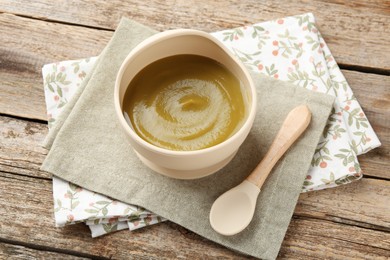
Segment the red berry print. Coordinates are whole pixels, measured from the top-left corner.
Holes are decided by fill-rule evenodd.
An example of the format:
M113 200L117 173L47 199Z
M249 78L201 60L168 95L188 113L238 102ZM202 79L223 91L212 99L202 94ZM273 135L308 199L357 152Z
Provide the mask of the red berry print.
M55 101L58 101L59 100L59 96L57 95L55 95L54 98Z
M292 64L295 65L299 62L295 59L293 61L292 59Z
M110 218L109 221L110 224L114 223L118 221L118 218L116 217L112 217L114 218Z
M149 215L143 220L147 223L150 223L152 221L152 217Z
M234 37L235 40L238 40L239 38L236 34Z
M350 108L349 106L345 106L344 110L348 111Z
M74 220L74 216L72 214L68 214L70 215L67 215L67 219L70 223L71 222Z
M279 24L283 24L284 22L284 20L282 19L280 19L276 22Z
M278 50L275 50L271 53L275 56L279 55L278 54Z
M322 168L326 168L327 167L327 163L324 161L320 163L320 167Z
M349 166L349 171L352 172L356 171L355 170L355 167L351 166L350 168Z
M275 73L274 78L278 79L279 75L277 73L276 75Z
M273 41L273 45L276 46L278 46L278 41L274 40L276 41Z
M260 71L264 68L262 64L259 64L258 67L259 72Z

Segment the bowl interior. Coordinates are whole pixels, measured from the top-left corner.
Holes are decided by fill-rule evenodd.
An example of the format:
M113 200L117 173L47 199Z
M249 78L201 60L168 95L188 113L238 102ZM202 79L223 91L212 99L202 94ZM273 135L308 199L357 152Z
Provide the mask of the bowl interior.
M221 63L229 70L242 82L243 90L243 97L247 106L246 110L248 114L251 109L252 103L252 91L249 86L250 86L249 78L245 73L245 69L238 59L227 52L225 48L220 46L212 36L206 33L189 30L193 33L189 33L186 29L181 33L179 32L172 35L167 34L156 38L142 45L142 42L139 49L136 48L133 52L129 54L128 59L125 59L123 73L119 83L119 98L120 106L122 109L124 96L128 86L132 79L146 66L160 59L171 56L183 54L190 54L204 56L215 60Z

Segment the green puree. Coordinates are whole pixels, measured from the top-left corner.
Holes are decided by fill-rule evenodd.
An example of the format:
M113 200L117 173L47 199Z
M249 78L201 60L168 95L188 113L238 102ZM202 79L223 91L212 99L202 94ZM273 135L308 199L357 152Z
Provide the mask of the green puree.
M231 136L242 126L246 113L246 105L243 97L241 83L230 71L221 64L209 58L193 55L178 55L159 60L149 65L139 72L130 84L125 94L123 110L128 114L132 125L137 134L146 141L154 145L171 150L197 150L213 146L224 141Z

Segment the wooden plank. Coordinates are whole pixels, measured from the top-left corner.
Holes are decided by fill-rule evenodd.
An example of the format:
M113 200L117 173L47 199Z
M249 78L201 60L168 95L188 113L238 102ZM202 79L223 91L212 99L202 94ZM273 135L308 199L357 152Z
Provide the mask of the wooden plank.
M41 259L50 259L54 260L58 259L58 260L62 259L75 260L89 259L88 258L80 257L67 254L60 253L34 249L25 246L9 244L0 242L0 259L18 259L22 260Z
M293 218L291 222L279 254L279 258L286 259L338 259L342 260L351 259L381 259L385 260L390 258L390 237L389 233L383 232L373 232L369 229L364 229L353 226L345 225L341 226L332 222L310 219Z
M1 135L0 156L0 171L35 177L51 179L51 174L39 170L47 152L41 145L48 131L47 125L38 123L15 119L7 117L0 117L0 131Z
M309 192L301 194L294 214L298 216L308 216L313 218L324 219L331 221L369 228L373 228L390 231L390 207L389 203L390 187L390 181L385 181L363 178L363 179L349 184L334 188L318 191Z
M83 57L97 56L107 43L113 33L109 31L92 30L84 27L69 26L65 26L61 24L38 21L7 14L0 14L0 34L3 38L0 42L0 113L10 114L28 118L33 118L46 120L46 116L41 73L42 66L47 63L55 62L66 59L77 59Z
M118 259L129 258L191 258L204 259L220 257L231 259L239 259L243 256L213 243L175 224L168 222L129 233L125 231L95 239L90 238L89 230L84 225L74 225L63 228L55 228L53 222L52 198L50 181L0 172L0 185L5 188L0 191L0 238L52 248L52 251L59 248L92 255ZM328 219L323 219L317 214L312 218L308 214L302 215L297 214L289 228L281 252L281 257L309 259L326 257L331 258L340 255L340 257L360 258L364 257L383 258L390 256L390 233L356 226L352 223L347 225ZM372 190L378 190L389 181L377 180L361 180L374 188ZM387 186L380 195L370 194L370 199L388 198L390 190ZM360 212L364 212L365 208L360 208ZM359 202L356 202L356 209L358 209ZM348 204L345 209L349 211ZM337 196L331 199L337 200ZM330 213L333 209L328 209Z
M255 0L239 1L228 0L203 2L183 0L170 1L154 0L145 2L140 0L124 1L115 1L93 0L78 2L62 0L58 1L40 0L36 1L20 0L0 0L0 11L13 13L40 19L44 19L108 29L115 29L121 17L125 16L160 30L175 28L193 28L208 31L213 31L299 14L312 11L316 16L319 28L330 47L337 61L343 64L350 64L362 67L375 68L389 70L388 55L383 55L390 52L390 47L388 43L390 30L389 5L387 1L366 1L362 0L350 2L346 1L313 1L308 4L305 0L287 2L280 0L259 2Z

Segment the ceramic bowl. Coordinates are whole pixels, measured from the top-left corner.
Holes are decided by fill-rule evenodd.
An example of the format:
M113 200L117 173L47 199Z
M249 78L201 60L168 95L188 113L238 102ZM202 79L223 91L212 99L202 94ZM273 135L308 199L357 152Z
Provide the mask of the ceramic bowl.
M121 66L116 78L114 98L116 113L122 127L125 132L132 147L142 162L151 169L159 173L173 178L182 179L194 179L203 177L211 174L217 171L230 162L247 136L253 124L256 108L256 92L254 84L248 72L243 64L224 46L219 41L209 34L201 31L185 29L179 29L159 33L149 38L142 42L130 52ZM247 113L245 121L242 126L236 133L226 140L214 146L200 150L188 151L174 151L158 147L147 142L138 136L124 116L122 106L123 99L128 86L132 79L146 66L162 58L181 54L190 54L204 56L210 58L219 62L229 69L243 84L243 95L247 102Z

